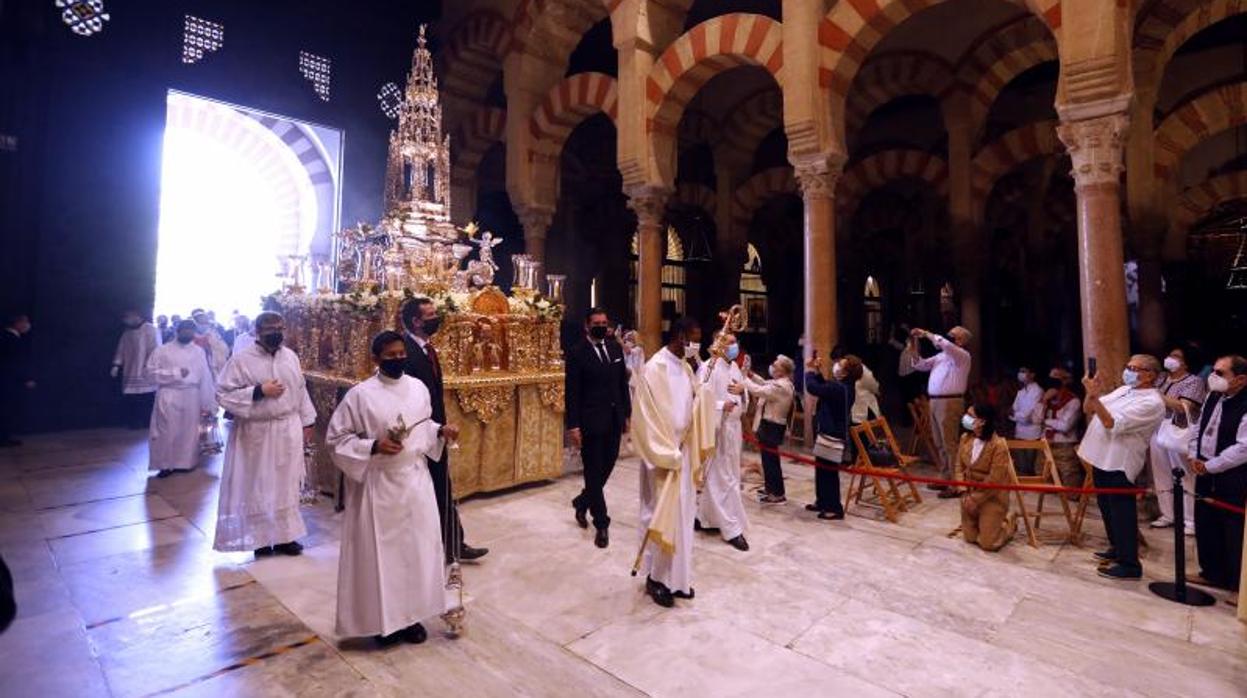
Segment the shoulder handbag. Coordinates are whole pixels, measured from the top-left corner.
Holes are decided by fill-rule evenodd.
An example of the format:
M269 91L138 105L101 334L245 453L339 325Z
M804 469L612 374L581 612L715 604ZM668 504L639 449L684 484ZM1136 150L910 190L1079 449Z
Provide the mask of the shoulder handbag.
M1182 411L1185 418L1185 426L1179 426L1177 411L1172 418L1163 422L1159 428L1156 439L1159 446L1169 451L1185 454L1191 439L1194 434L1193 420L1191 416L1189 404L1184 400L1179 400L1182 404Z
M816 436L812 452L815 458L838 464L843 463L847 445L845 439L818 432ZM845 429L849 429L849 413L847 399L845 405Z

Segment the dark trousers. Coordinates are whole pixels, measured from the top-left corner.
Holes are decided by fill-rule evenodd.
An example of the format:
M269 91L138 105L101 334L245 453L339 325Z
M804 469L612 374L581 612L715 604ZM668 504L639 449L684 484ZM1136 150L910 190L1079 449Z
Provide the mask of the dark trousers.
M440 517L445 554L448 559L456 557L458 550L463 544L463 531L456 505L449 495L453 490L450 480L448 464L448 455L444 452L441 459L428 461L430 475L433 482Z
M123 415L125 427L132 429L149 429L156 392L151 393L123 394Z
M610 523L604 492L604 488L612 472L619 454L621 432L619 428L614 428L601 433L583 432L581 450L583 465L584 488L573 501L573 506L578 510L588 510L592 517L594 527L598 529L608 528Z
M1201 576L1220 587L1237 591L1239 586L1242 567L1242 554L1244 531L1244 515L1219 509L1197 500L1195 506L1196 547ZM1209 497L1243 508L1247 502L1247 465L1236 467L1224 472L1196 477L1196 495Z
M1098 494L1097 499L1110 547L1116 553L1116 561L1123 566L1133 569L1141 569L1138 557L1138 518L1136 497L1132 494ZM1093 467L1093 485L1098 488L1128 488L1134 486L1123 471L1108 471Z
M786 429L784 425L762 420L756 432L756 437L762 446L761 457L766 493L777 496L786 496L785 487L779 454L771 450L778 448L782 443Z
M6 441L12 438L19 430L18 422L22 411L22 403L24 399L25 387L20 385L6 386L0 387L0 441Z
M830 461L819 458L815 470L815 490L816 494L815 507L821 512L829 512L841 515L844 511L841 499L841 492L839 472L833 468L837 466Z

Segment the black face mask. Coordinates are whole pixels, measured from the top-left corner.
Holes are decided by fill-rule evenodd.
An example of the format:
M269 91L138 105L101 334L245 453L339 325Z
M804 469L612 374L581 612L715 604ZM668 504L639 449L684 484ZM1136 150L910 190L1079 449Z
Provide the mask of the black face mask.
M281 346L284 338L282 331L265 333L261 338L261 340L265 347L271 350L275 350Z
M379 362L379 369L381 373L387 377L394 379L400 378L404 373L406 358L391 358L389 359L384 359Z
M441 325L441 317L427 319L422 321L421 328L423 332L426 336L431 336L439 330Z
M183 344L189 344L193 340L193 336L178 334L177 339L178 343Z
M589 329L589 336L595 340L598 341L604 340L607 335L607 327L603 326L591 326Z

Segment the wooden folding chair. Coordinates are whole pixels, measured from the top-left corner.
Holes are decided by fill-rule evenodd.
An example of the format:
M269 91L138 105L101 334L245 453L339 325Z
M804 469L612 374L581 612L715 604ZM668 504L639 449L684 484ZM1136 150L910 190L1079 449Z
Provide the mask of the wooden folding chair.
M918 397L907 405L914 423L914 429L907 454L919 458L919 448L925 449L929 461L939 469L944 469L944 454L936 446L931 430L930 403L927 397Z
M905 474L916 458L902 452L886 418L882 417L851 427L850 435L857 452L854 466L867 472L856 473L851 477L846 500L846 512L855 504L879 505L888 521L896 522L900 513L908 510L910 505L920 504L922 500L918 489L913 482L906 482L902 485L897 480L886 475ZM897 458L896 465L880 465L871 462L866 446L881 442L886 444ZM873 497L865 497L868 486Z
M805 426L804 411L801 398L794 399L788 419L788 426L785 437L786 441L791 444L795 444L800 447L805 445Z
M1083 537L1082 531L1088 506L1092 495L1086 493L1078 495L1078 501L1072 525L1070 542L1074 545L1081 546ZM1079 461L1083 468L1084 474L1083 480L1081 484L1065 483L1066 486L1074 487L1079 486L1084 489L1091 488L1094 484L1091 465L1080 458Z
M1062 486L1048 442L1044 439L1034 440L1009 439L1007 443L1010 453L1010 475L1012 483L1054 490ZM1018 516L1024 523L1029 544L1036 548L1041 541L1040 528L1043 517L1062 513L1068 532L1061 534L1049 534L1041 538L1044 543L1060 543L1071 542L1075 536L1075 516L1065 496L1057 491L1041 491L1037 493L1036 509L1032 512L1027 505L1026 492L1013 491L1019 512ZM1012 452L1028 450L1038 451L1041 462L1040 472L1036 475L1019 476L1013 463ZM1062 511L1044 511L1045 498L1049 496L1057 497Z

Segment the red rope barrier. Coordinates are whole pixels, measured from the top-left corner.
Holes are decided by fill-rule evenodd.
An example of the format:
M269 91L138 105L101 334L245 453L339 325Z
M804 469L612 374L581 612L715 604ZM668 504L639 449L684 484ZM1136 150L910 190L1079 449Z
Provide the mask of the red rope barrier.
M761 444L753 434L746 432L742 437L763 451L776 454L795 462L826 470L925 484L939 485L958 488L1013 491L1054 494L1076 494L1135 495L1148 493L1147 488L1088 488L1054 485L1031 485L977 482L913 475L887 469L832 464L821 462L809 456ZM1206 497L1199 497L1200 500L1211 506L1239 514L1247 514L1247 510L1221 501Z

